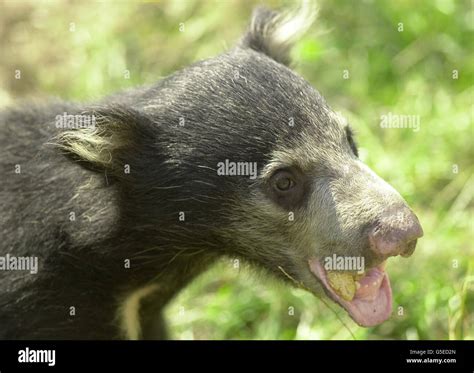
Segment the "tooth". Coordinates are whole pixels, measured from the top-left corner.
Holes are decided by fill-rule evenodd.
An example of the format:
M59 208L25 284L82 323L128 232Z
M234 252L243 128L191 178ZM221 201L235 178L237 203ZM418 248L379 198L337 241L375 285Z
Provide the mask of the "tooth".
M377 287L377 282L374 281L372 285L375 287L376 285Z

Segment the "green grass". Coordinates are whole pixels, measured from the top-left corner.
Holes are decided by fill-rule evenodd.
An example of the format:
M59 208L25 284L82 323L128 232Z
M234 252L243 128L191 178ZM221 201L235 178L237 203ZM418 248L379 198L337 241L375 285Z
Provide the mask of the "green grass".
M406 198L421 220L425 234L412 258L392 258L387 266L394 293L394 313L391 319L378 327L367 329L356 326L341 309L331 303L327 305L304 291L290 288L249 268L235 269L228 258L193 282L166 310L173 337L182 339L474 339L473 158L473 50L474 12L468 1L438 0L385 2L379 1L357 3L339 0L321 2L320 16L314 28L294 49L295 68L325 96L332 107L346 116L356 130L362 159ZM0 106L20 97L35 97L46 94L81 100L93 100L120 89L152 82L196 60L216 55L230 46L239 38L255 2L202 2L193 0L155 4L111 3L49 3L20 2L1 5L0 49L4 52L0 66ZM420 116L420 130L380 128L380 116L389 113ZM22 80L12 79L15 69L22 69ZM179 32L179 22L185 23L185 32ZM349 79L343 79L343 70L349 70ZM458 71L458 78L453 80L453 70ZM404 32L398 31L400 21ZM76 31L70 31L72 21Z

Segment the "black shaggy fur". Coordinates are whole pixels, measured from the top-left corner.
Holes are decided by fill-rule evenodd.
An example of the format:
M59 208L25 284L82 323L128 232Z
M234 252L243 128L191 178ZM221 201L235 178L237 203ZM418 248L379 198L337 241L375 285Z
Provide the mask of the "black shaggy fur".
M59 102L43 104L28 104L4 111L0 115L2 154L2 196L0 204L2 213L2 255L38 256L40 268L37 275L27 275L23 272L0 271L0 338L117 338L121 336L116 315L122 296L144 284L157 281L163 287L155 299L147 300L142 315L144 337L163 337L159 312L173 295L218 256L228 253L238 254L229 239L215 234L228 223L222 211L235 204L239 197L236 193L255 181L249 179L216 176L216 164L224 159L245 160L265 165L275 144L295 135L286 124L290 110L297 121L306 121L306 113L294 106L294 95L304 85L314 102L321 102L322 98L299 77L261 52L267 52L263 35L258 32L276 13L263 9L256 12L257 29L249 33L238 47L218 57L195 64L149 87L121 93L93 105ZM62 130L55 127L55 117L63 112L101 117L98 127L104 129L100 135L123 139L124 145L110 151L112 161L105 166L82 159L56 141ZM185 221L178 221L179 212L185 212ZM124 268L125 259L131 259L131 268ZM124 164L131 166L129 174L123 172ZM21 173L15 174L15 165L21 165ZM75 307L76 315L69 316L70 307ZM288 62L285 54L276 58ZM78 218L70 220L71 211ZM269 127L280 120L282 125Z

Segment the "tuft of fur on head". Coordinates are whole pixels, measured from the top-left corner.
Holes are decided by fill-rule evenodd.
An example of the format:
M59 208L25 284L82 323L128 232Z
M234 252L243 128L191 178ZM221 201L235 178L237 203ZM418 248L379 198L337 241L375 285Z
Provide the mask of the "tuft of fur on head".
M104 123L109 121L104 117L99 117L97 126L71 130L66 131L57 136L58 146L78 160L101 166L105 168L112 162L112 148L119 146L112 141L112 134L108 124Z
M66 130L57 135L52 144L56 146L63 151L65 155L89 169L97 171L109 170L110 171L119 171L123 169L124 164L131 155L126 153L129 149L133 153L133 149L139 148L139 136L149 138L153 135L147 133L147 129L151 127L149 119L136 110L113 107L98 107L82 113L82 115L93 115L96 119L96 125L92 127L72 129Z
M295 43L309 28L313 23L316 17L317 9L314 1L304 0L298 8L287 11L279 12L263 7L257 7L253 13L251 23L248 31L241 41L240 46L250 48L256 51L261 52L275 60L285 65L289 65L291 61L290 56L291 49Z

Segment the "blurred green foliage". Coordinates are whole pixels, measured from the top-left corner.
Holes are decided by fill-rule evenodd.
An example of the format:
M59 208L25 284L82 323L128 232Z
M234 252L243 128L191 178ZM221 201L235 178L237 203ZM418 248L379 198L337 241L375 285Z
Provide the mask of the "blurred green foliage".
M420 217L425 233L414 255L408 259L392 258L388 264L394 295L394 312L391 319L378 327L367 329L357 327L340 308L328 301L324 302L301 290L292 289L245 266L235 267L230 259L225 260L193 282L166 310L172 334L179 339L453 339L474 339L473 163L473 60L474 11L468 0L378 1L321 0L318 22L294 49L295 69L308 80L325 96L332 107L346 116L356 130L363 160L401 192ZM73 100L93 100L118 90L153 82L194 61L214 56L234 44L246 26L255 1L213 1L180 0L155 3L117 2L9 2L0 4L0 108L20 98L35 98L54 95ZM380 128L380 115L389 113L420 116L420 130ZM292 4L288 2L268 1L273 8ZM15 79L15 70L21 70L21 79Z

